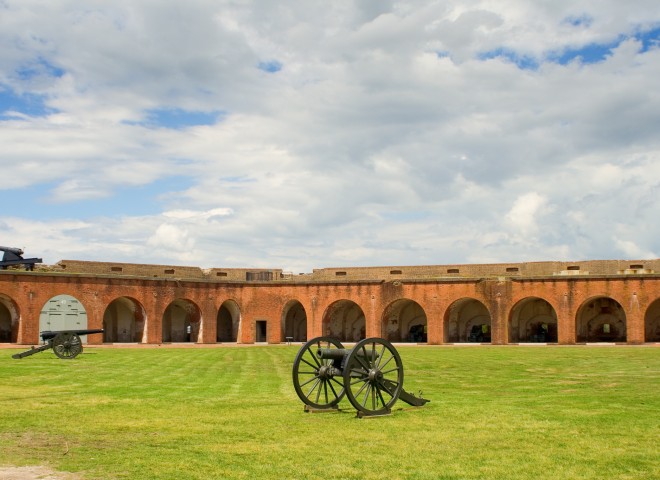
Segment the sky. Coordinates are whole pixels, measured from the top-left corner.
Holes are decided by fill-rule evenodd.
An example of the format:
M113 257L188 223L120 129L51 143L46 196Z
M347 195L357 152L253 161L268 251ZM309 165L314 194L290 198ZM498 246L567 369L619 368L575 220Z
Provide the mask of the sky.
M298 274L326 267L417 265L660 258L660 4L657 0L431 1L344 0L220 1L93 0L89 1L0 0L0 245L25 248L25 257L41 257L47 265L66 259L226 268L278 268Z

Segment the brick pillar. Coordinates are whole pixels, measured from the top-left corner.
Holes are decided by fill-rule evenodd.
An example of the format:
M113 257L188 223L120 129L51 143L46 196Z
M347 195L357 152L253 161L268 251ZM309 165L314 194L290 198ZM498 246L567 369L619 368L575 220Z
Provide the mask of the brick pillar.
M508 315L511 305L511 282L501 279L496 282L494 281L490 284L489 300L491 319L491 343L494 345L503 345L507 343L508 337Z
M154 302L154 305L144 305L146 319L145 324L145 343L150 344L162 344L162 318L164 310L157 307L158 302Z
M629 305L623 307L626 315L626 324L627 344L639 344L644 343L645 337L645 333L644 312L640 305L637 292L633 292L630 297Z
M448 306L441 305L440 301L434 296L431 303L425 311L427 318L427 338L428 344L433 344L435 345L442 344L444 340L444 312Z
M574 308L574 300L572 292L566 292L560 297L559 308L557 311L558 344L564 345L575 344L576 340L576 312Z
M204 306L200 308L201 311L200 330L197 343L206 344L216 343L217 337L217 312L215 307L211 301L205 302Z

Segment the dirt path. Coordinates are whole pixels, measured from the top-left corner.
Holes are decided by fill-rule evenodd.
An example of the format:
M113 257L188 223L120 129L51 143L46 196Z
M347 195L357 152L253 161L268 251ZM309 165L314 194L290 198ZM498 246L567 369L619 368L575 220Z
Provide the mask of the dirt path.
M57 472L45 467L36 466L18 467L12 467L0 466L0 479L5 480L81 480L80 476L69 473Z

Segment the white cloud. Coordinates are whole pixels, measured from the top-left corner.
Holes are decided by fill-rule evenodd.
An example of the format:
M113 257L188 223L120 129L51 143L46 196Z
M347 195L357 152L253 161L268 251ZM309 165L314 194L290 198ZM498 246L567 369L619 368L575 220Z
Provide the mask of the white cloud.
M539 227L538 222L540 216L544 213L543 210L547 208L547 199L535 192L531 192L520 196L516 199L513 205L505 217L508 223L519 233L525 236L532 235L536 235Z
M196 264L207 267L259 265L302 271L334 264L357 265L599 258L657 252L660 176L660 101L655 84L660 75L660 49L630 36L660 23L657 1L564 1L516 4L487 1L312 2L308 1L235 3L197 0L179 5L133 1L97 2L84 8L72 0L48 4L26 0L4 2L0 16L0 93L44 104L45 115L28 115L16 106L0 114L0 167L11 179L0 184L0 199L23 198L21 210L0 213L6 240L47 255L52 263L62 258ZM176 129L146 122L149 112L169 109L220 114L215 124ZM569 50L628 37L600 62L560 64L553 59ZM485 52L511 52L539 63L537 69L522 69L505 56L483 60ZM124 198L128 190L143 188L155 207L147 209ZM283 66L277 73L262 72L257 65L275 60ZM93 202L106 202L103 214L93 215ZM58 224L78 225L58 234ZM33 192L51 208L40 209ZM50 233L42 236L32 225Z

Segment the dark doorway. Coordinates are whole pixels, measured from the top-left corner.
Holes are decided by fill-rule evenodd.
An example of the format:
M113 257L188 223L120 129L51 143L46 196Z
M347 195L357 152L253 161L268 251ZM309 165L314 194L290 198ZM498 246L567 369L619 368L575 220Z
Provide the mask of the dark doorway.
M256 342L267 342L267 321L266 321L260 320L262 321L256 321Z

